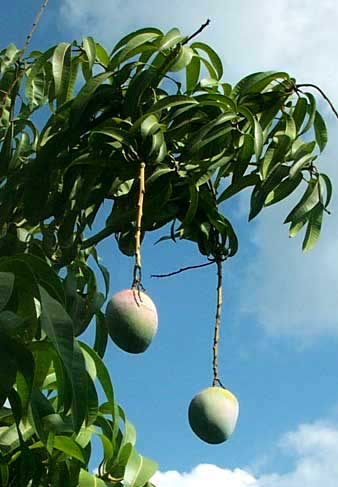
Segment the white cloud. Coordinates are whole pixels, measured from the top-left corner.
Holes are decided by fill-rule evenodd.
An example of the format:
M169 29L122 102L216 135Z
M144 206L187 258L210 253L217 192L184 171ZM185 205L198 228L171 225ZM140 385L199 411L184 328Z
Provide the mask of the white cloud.
M230 470L207 464L201 464L188 473L180 473L176 471L159 472L154 476L153 481L157 487L204 487L209 485L215 487L299 487L303 486L310 487L318 487L322 485L326 487L336 487L338 475L338 464L337 460L338 450L338 431L337 427L321 422L301 425L297 430L284 435L279 442L279 454L285 453L294 457L295 465L291 472L283 473L274 473L266 475L253 475L245 469L238 469Z
M213 487L242 487L253 486L256 482L253 476L247 472L241 469L229 470L220 468L215 465L205 464L200 464L189 473L180 473L176 471L169 471L164 473L158 472L152 480L157 487L204 487L209 485Z

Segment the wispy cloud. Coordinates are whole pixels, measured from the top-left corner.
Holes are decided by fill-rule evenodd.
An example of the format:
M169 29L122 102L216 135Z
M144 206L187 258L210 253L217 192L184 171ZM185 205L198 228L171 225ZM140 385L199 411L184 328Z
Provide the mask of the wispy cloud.
M291 472L283 473L274 473L253 476L247 469L238 469L231 470L218 467L214 465L204 464L199 465L190 472L180 473L176 471L158 472L153 479L157 487L204 487L209 484L215 487L268 487L317 487L321 485L328 487L333 487L337 486L338 470L337 456L338 452L338 430L335 426L321 422L317 422L310 424L303 424L295 431L289 432L282 437L278 446L280 455L286 454L293 456L295 465Z

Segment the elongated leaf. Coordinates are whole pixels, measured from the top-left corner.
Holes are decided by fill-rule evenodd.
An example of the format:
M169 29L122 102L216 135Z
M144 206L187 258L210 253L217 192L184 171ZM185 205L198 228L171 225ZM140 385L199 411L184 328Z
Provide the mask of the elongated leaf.
M250 186L253 186L259 182L259 176L256 174L250 174L239 179L234 183L229 186L223 192L218 198L217 203L219 204L223 201L231 197L242 190Z
M265 206L269 206L278 202L287 197L298 187L302 180L301 174L297 174L294 178L289 177L289 178L283 181L274 189L269 193L265 201Z
M302 247L304 252L311 250L315 245L319 239L322 223L324 209L323 205L319 202L312 210L308 220L308 224L305 236Z
M316 206L320 199L319 186L318 180L312 180L308 185L308 187L300 202L296 206L289 214L285 220L285 223L291 222L296 223L303 219L307 213L311 210Z
M13 289L15 277L13 273L9 272L0 272L0 311L4 309L8 302L11 296Z
M299 135L302 135L308 131L313 125L315 119L316 113L316 106L317 106L315 97L310 93L305 93L305 94L308 99L307 109L308 119L304 127L300 133Z
M70 81L71 71L71 45L68 43L60 43L55 49L53 55L52 61L52 65L55 88L55 95L57 100L57 104L60 105L66 101L68 92L68 86Z
M304 226L307 222L307 220L305 217L304 219L299 221L300 222L292 223L291 224L289 230L289 237L291 238L295 237Z
M92 96L102 83L111 77L113 73L109 71L95 76L88 81L79 92L71 106L70 117L69 121L71 126L74 126L80 121L83 114L87 107L90 100Z
M188 210L185 216L179 229L190 224L194 218L198 207L199 193L195 185L191 184L189 187L189 192L190 198Z
M305 155L295 162L290 169L290 178L293 178L297 176L305 167L309 166L314 157L315 156L308 154L310 155Z
M332 194L332 184L330 179L326 174L322 173L321 173L319 177L319 182L322 188L323 185L325 185L326 189L326 199L324 205L325 209L328 206L331 200Z
M94 350L83 342L79 342L81 347L91 356L95 363L97 375L98 378L106 395L107 399L110 404L114 405L114 393L113 388L109 374L107 369L100 357Z
M245 116L250 123L253 129L254 141L254 148L257 161L260 157L263 149L264 141L263 132L261 127L258 121L254 115L253 115L249 109L243 106L239 106L238 111Z
M199 79L200 71L200 65L201 65L199 57L195 55L195 56L192 57L191 61L186 67L186 90L189 94L193 92L195 87L196 87Z
M253 219L262 209L264 205L266 199L269 193L274 190L275 187L280 184L283 179L288 176L289 172L289 167L282 165L277 165L270 173L267 179L262 183L258 183L254 189L251 196L250 207L249 221Z
M96 45L94 40L92 37L88 36L89 37L84 37L83 42L83 48L85 51L87 56L88 62L88 66L90 71L92 70L96 57Z
M223 69L222 62L219 56L218 55L211 47L204 43L200 42L193 42L195 43L191 44L191 48L196 49L198 49L204 51L208 56L212 65L217 73L217 80L221 79L223 75Z
M167 109L174 108L172 107L183 105L191 105L199 103L194 98L183 95L171 95L173 96L168 96L160 100L153 105L150 110L147 111L147 113L153 113Z
M316 111L314 120L314 124L315 138L318 145L320 149L320 151L323 151L327 143L328 139L328 137L327 130L325 122L322 117L318 111Z
M173 48L175 45L182 41L183 37L180 32L178 28L173 28L170 30L163 36L159 45L159 50L164 50Z
M67 455L78 460L82 463L85 463L85 458L84 453L81 447L72 438L65 436L59 435L61 436L55 436L54 441L54 448L58 449Z
M250 93L260 92L264 90L272 81L276 81L279 79L289 80L289 75L284 72L269 71L267 72L258 72L247 76L237 83L233 89L232 94L233 97L243 97Z
M146 482L153 476L157 469L156 463L143 457L137 453L135 449L133 449L128 461L125 471L124 478L125 483L131 487L143 487Z
M299 132L301 128L305 118L307 110L307 102L306 98L302 97L298 98L298 99L293 111L292 115L296 125L297 133Z
M108 487L108 484L98 477L94 475L83 469L81 469L80 472L78 487Z

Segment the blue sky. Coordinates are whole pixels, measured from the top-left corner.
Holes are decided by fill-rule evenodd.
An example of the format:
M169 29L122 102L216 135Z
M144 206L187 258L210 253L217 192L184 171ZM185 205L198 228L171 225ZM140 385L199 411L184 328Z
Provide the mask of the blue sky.
M210 267L162 280L151 279L149 274L173 271L181 267L203 262L195 247L188 243L152 245L159 235L149 235L143 248L144 284L159 310L159 332L150 349L140 356L130 356L110 344L105 358L113 380L118 400L137 429L139 451L159 462L160 472L155 479L159 487L198 487L206 485L236 487L300 487L336 486L338 445L338 393L337 380L338 354L338 246L337 197L333 198L331 217L326 217L321 241L313 251L305 255L301 253L301 239L289 240L282 222L291 203L265 210L254 223L247 224L248 195L244 195L223 208L230 215L240 238L240 253L224 266L224 301L220 347L220 368L223 382L240 400L240 416L234 436L224 445L213 446L203 443L190 431L187 420L187 408L193 395L211 383L211 351L215 302L216 270ZM209 43L221 54L225 68L225 81L233 82L250 72L268 69L288 70L299 82L314 82L320 85L338 107L337 83L338 4L334 1L295 0L278 2L238 0L204 2L194 0L164 2L125 0L62 0L50 3L33 39L31 48L43 48L60 41L92 35L109 48L123 35L137 28L151 25L166 29L176 26L189 35L209 17L213 22L199 39ZM3 1L0 39L3 47L10 42L22 45L40 4L37 0ZM111 272L111 293L130 286L133 261L119 254L114 239L109 239L97 249ZM337 122L324 104L320 104L329 126L330 143L320 160L320 166L338 183Z

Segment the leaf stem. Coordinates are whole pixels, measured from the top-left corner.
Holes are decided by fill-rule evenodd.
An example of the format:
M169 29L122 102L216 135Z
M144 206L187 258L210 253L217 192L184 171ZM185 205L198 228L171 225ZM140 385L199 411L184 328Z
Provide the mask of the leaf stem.
M210 260L209 262L201 264L190 266L185 267L181 268L178 270L165 274L152 274L151 277L154 278L163 278L170 277L177 274L190 270L196 269L208 266L215 263L215 260Z
M137 207L137 218L136 222L135 243L135 263L134 267L132 288L140 289L142 276L141 275L142 264L141 261L141 236L142 224L143 208L145 189L145 162L140 162L139 181L139 191Z
M213 370L213 381L212 385L215 386L218 384L224 387L221 382L219 378L218 363L218 350L220 329L221 319L221 313L223 301L222 292L222 276L223 278L222 269L222 260L217 258L217 300L215 322L214 334L213 345L213 364L212 362Z

